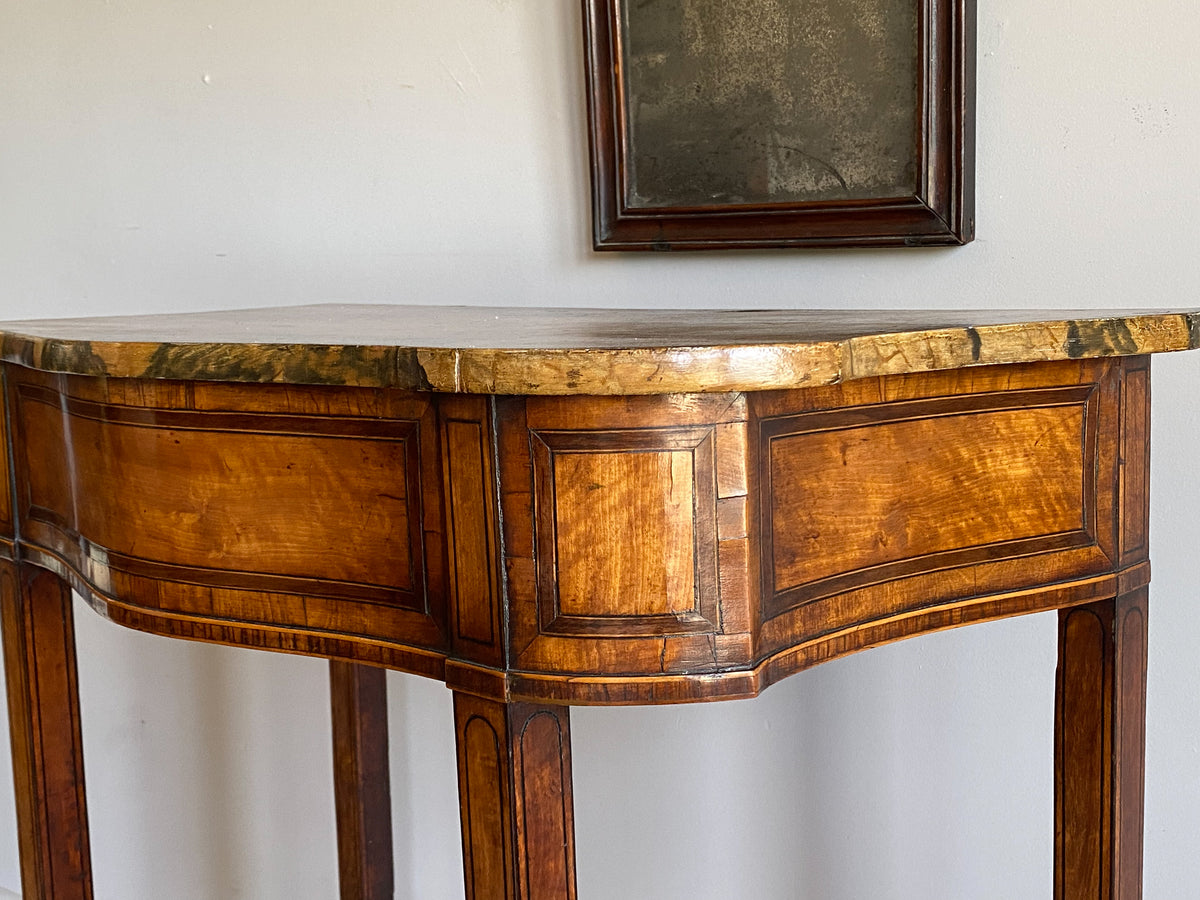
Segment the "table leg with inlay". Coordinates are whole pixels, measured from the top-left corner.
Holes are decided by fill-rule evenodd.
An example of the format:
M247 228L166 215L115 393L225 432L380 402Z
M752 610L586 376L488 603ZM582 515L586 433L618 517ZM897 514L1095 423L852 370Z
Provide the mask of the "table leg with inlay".
M1147 640L1147 588L1141 587L1116 598L1060 611L1055 730L1055 899L1061 900L1134 900L1141 897Z
M92 890L71 589L52 571L0 558L0 612L17 809L18 843L25 896L34 900L91 900Z
M455 691L454 706L466 900L575 900L576 892L569 707L523 703L503 703Z

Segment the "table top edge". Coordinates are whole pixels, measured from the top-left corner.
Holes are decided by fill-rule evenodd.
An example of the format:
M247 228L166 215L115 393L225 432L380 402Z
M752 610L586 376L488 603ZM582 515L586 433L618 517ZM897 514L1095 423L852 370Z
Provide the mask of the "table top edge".
M454 393L552 395L600 395L751 391L820 386L854 379L990 365L1162 353L1200 348L1200 310L971 311L717 310L544 310L478 307L383 307L321 305L218 313L0 323L0 361L50 373L101 377L376 387ZM411 343L383 333L380 341L312 341L284 332L278 340L233 340L219 317L249 320L288 315L334 318L344 316L442 317L445 324L414 329ZM492 316L510 330L529 322L531 337L485 345L477 340L454 340L457 323L478 316L462 336L476 338ZM562 323L563 331L551 340L536 341Z

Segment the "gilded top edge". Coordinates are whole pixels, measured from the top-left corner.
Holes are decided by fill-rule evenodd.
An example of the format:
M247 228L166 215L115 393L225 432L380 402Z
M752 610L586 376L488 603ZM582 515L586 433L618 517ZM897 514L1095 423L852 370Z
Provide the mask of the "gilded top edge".
M459 393L546 395L606 395L769 390L826 385L848 380L977 366L1149 354L1200 348L1200 312L1177 312L886 332L829 340L680 347L501 349L262 343L190 343L67 340L0 331L0 360L45 372L91 376L254 383L323 384Z

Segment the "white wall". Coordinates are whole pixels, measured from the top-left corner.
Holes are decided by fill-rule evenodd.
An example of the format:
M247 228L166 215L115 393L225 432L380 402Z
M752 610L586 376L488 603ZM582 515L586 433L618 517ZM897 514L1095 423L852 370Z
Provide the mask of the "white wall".
M180 310L326 301L636 306L1025 307L1184 306L1198 305L1199 12L1173 0L984 1L979 12L978 241L956 250L600 256L590 251L579 4L571 0L192 0L7 0L0 12L0 318ZM1053 618L1039 616L915 640L825 665L777 685L756 701L678 708L574 712L580 895L587 900L796 900L1050 898ZM81 608L78 622L96 888L99 900L329 898L336 891L325 666L317 661L168 641L118 629ZM1154 489L1155 582L1150 654L1145 897L1189 898L1199 880L1200 655L1193 652L1200 478L1194 473L1200 353L1155 360ZM391 675L399 897L432 900L461 896L449 695L439 684ZM10 786L0 787L0 889L18 887Z

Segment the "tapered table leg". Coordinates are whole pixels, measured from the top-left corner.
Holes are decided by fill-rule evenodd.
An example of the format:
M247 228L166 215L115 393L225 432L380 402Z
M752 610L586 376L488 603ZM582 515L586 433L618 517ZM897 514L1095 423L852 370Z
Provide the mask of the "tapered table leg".
M16 798L23 895L31 900L75 900L93 897L86 807L71 592L67 584L51 572L0 559L0 620L3 642Z
M1147 590L1143 588L1117 598L1060 611L1056 715L1055 835L1055 900L1136 900L1141 897L1147 628Z
M467 900L572 900L576 897L569 717L569 707L497 702L456 692L454 704L465 879Z
M385 670L374 667L330 660L330 674L340 891L342 900L389 900L393 897L394 881Z

